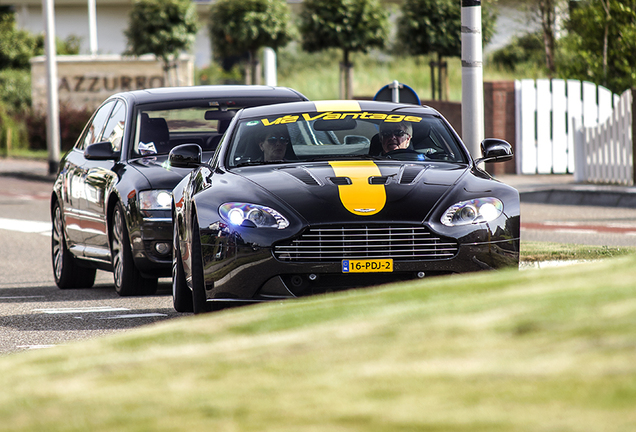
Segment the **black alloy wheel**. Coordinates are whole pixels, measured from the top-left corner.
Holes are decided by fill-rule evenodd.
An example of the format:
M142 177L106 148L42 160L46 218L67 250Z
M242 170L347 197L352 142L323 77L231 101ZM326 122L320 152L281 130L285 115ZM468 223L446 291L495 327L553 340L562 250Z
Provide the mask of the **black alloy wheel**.
M55 202L53 210L53 217L51 241L51 252L54 277L57 286L61 289L84 288L89 288L94 285L96 270L92 268L83 267L77 264L77 260L73 257L66 244L62 216L62 211L59 202Z
M176 221L173 216L173 247L172 270L172 285L173 303L174 309L178 312L193 312L193 298L192 291L188 288L185 276L181 254L179 244L178 229Z
M144 278L134 264L130 242L122 205L118 202L115 207L113 213L112 218L110 242L113 271L116 292L121 296L143 295L154 294L157 289L157 278Z

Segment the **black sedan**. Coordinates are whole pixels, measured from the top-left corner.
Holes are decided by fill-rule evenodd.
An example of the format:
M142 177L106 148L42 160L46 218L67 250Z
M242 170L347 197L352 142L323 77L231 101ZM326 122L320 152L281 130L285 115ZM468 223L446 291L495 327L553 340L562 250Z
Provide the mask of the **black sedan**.
M73 148L62 159L51 197L52 235L52 263L56 284L61 288L91 287L94 283L96 269L113 271L116 291L121 295L136 295L156 292L158 277L170 276L172 259L171 190L191 169L170 167L167 162L168 152L175 146L186 143L197 145L203 153L212 154L235 113L241 108L260 105L307 100L302 94L287 88L256 86L200 86L141 90L116 94L106 100L95 112Z
M483 158L475 161L447 121L434 109L415 105L358 101L317 101L244 109L235 116L224 140L212 159L203 163L201 149L196 144L173 148L169 160L173 167L195 167L173 190L173 300L176 311L204 312L224 305L284 299L431 276L514 266L519 264L520 220L519 194L515 189L493 179L477 164L509 160L513 157L511 146L503 140L487 139L482 142Z

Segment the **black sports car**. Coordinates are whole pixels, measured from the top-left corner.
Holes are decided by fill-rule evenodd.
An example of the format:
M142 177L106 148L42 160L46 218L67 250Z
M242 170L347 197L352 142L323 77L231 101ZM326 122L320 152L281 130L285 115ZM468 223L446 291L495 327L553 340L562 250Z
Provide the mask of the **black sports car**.
M95 112L73 148L62 159L51 197L52 233L52 259L55 281L60 288L91 287L94 282L96 269L113 271L116 291L121 295L149 294L156 290L158 277L170 276L172 247L171 190L191 169L171 168L167 163L168 152L178 144L196 143L203 153L213 152L235 113L245 107L285 102L307 100L302 94L287 88L256 86L200 86L141 90L116 94L106 100Z
M512 147L503 140L487 139L482 142L483 158L475 162L449 123L434 109L415 105L358 101L317 101L245 109L238 112L211 160L204 162L198 145L184 145L172 149L169 160L173 167L196 167L173 190L173 298L175 310L203 312L229 302L254 302L290 298L435 275L519 266L520 215L519 194L515 189L497 181L477 166L482 161L504 161L512 158Z

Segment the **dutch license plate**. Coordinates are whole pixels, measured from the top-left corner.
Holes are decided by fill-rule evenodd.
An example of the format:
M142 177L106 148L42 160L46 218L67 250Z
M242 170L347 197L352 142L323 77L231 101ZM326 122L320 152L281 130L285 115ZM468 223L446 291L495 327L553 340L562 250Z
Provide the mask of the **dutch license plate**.
M379 272L393 272L393 259L367 259L365 260L342 260L342 273L356 273Z

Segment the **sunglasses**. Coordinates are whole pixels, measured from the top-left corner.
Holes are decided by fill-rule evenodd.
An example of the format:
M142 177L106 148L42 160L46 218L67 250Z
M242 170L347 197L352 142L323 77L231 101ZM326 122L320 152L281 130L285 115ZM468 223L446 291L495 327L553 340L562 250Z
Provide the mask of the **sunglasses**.
M278 137L276 136L272 136L268 138L267 137L267 142L272 145L277 144L275 143L280 142L286 145L289 144L290 140L289 138L282 136Z
M400 138L408 134L403 130L395 129L397 130L389 131L383 131L379 134L384 138L390 138L388 137L394 136L398 138Z

